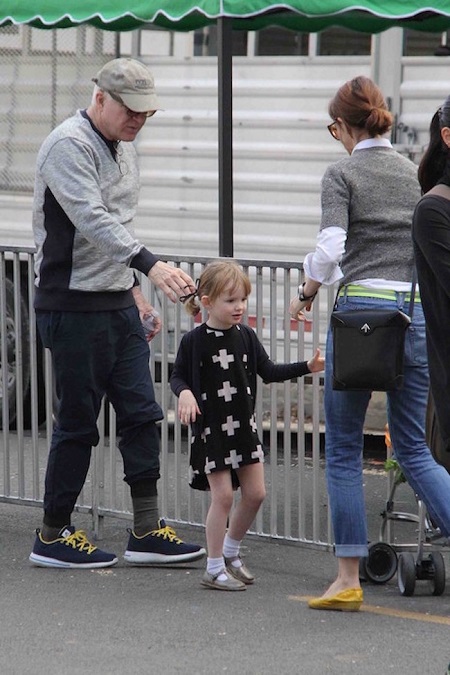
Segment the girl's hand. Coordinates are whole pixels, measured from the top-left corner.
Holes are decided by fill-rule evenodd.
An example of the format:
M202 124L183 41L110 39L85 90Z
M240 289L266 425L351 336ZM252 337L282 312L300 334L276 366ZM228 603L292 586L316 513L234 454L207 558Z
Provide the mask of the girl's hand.
M324 370L325 363L325 359L321 355L320 349L317 349L313 358L308 361L307 365L311 373L322 371Z
M191 390L185 389L180 393L178 403L178 416L181 422L186 425L196 421L197 415L200 415L201 413L196 400Z

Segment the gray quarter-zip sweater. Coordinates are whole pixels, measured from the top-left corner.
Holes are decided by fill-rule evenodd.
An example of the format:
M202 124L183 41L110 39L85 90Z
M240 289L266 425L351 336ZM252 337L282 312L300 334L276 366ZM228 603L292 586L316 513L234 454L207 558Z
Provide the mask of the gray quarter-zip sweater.
M124 308L135 304L131 290L135 282L132 267L146 274L158 259L134 238L133 223L138 200L139 180L137 156L133 143L120 143L119 147L103 137L90 121L85 111L78 111L75 115L56 127L42 144L37 159L33 214L33 228L37 251L35 268L36 276L35 308L48 310L93 311Z

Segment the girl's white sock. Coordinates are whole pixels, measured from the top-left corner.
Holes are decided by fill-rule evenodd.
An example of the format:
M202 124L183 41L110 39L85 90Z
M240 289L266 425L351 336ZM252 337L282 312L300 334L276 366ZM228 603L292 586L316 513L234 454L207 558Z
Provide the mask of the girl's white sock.
M208 557L207 560L207 572L213 576L215 576L221 572L225 567L225 563L223 557L216 558L212 558ZM224 581L227 579L226 575L219 575L218 580L220 581Z
M224 539L223 551L225 558L235 558L239 556L241 541L235 540L230 537L227 532ZM239 559L237 560L233 560L231 564L236 568L241 567L242 563Z

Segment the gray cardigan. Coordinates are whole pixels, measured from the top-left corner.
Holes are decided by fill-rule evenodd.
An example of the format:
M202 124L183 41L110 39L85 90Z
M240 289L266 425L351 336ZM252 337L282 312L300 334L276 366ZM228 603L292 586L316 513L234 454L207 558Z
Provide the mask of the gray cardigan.
M373 147L359 150L328 167L322 179L322 216L321 229L337 225L347 231L346 249L341 264L344 277L341 281L341 285L368 278L381 278L398 281L410 281L412 277L413 255L411 236L411 227L413 211L420 197L420 189L417 177L417 166L390 147Z

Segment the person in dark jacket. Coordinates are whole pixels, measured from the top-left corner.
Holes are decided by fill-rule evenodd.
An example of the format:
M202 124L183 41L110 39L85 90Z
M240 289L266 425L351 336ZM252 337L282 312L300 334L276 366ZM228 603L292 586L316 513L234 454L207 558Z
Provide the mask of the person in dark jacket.
M426 324L427 347L431 390L439 433L442 440L443 449L450 453L450 325L448 319L450 315L450 95L433 116L430 125L430 143L420 163L418 174L421 187L424 194L415 208L412 231L417 272Z
M242 539L253 521L265 496L262 444L258 437L254 412L256 392L257 374L266 382L279 382L322 370L325 364L319 349L308 362L277 364L270 360L254 331L242 322L251 290L250 280L238 264L231 260L210 263L202 273L195 291L186 297L186 310L195 315L202 305L207 311L207 321L183 336L171 376L171 388L179 399L178 414L182 423L191 424L192 438L190 453L190 485L195 489L211 491L211 503L206 520L207 568L201 583L208 588L232 591L243 590L254 581L254 577L243 563L239 554ZM241 498L231 515L228 532L225 532L233 501L233 489L241 488Z

